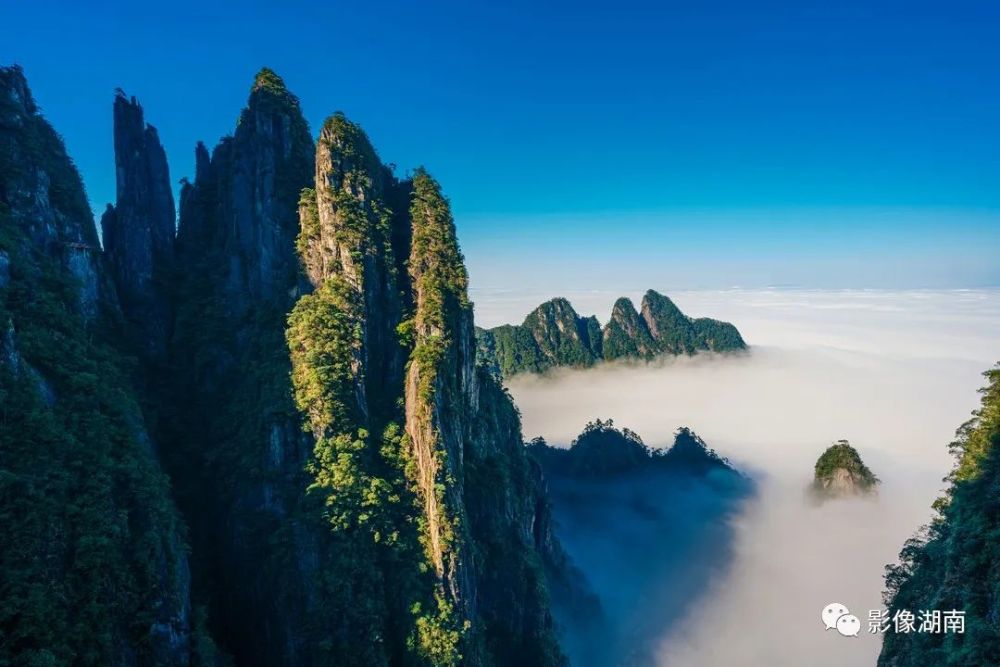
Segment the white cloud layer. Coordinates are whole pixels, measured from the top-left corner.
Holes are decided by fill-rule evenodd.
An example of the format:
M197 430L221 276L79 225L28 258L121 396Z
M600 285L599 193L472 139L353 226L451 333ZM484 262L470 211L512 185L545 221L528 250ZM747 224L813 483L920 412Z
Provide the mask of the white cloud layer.
M686 357L640 366L607 365L584 371L560 372L545 378L516 378L509 386L523 415L525 437L541 435L552 443L567 444L590 418L609 417L639 433L650 446L665 446L678 425L690 426L712 446L758 480L760 491L735 518L734 561L686 617L663 633L661 663L688 667L789 666L833 666L874 664L880 641L867 633L867 610L879 608L884 564L894 562L904 541L931 517L930 508L952 463L945 446L978 403L980 373L1000 359L1000 291L738 291L672 293L664 289L688 315L726 319L737 325L754 350L745 358ZM803 496L816 458L834 439L850 439L883 483L878 501L842 501L814 507ZM555 294L474 293L481 326L518 321L537 304ZM819 613L828 602L844 602L865 626L859 638L845 638L823 628ZM606 318L616 294L593 292L567 295L581 313Z

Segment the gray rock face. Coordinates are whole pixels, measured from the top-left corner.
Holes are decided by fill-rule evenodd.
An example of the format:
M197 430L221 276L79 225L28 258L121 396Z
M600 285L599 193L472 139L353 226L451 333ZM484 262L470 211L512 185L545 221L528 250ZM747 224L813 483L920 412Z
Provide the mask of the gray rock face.
M227 173L223 174L220 186L226 190L220 202L224 233L232 249L229 259L227 288L232 295L244 295L256 301L284 302L297 280L298 259L294 251L298 227L297 206L299 191L311 181L313 142L295 98L269 78L258 76L233 136Z
M224 138L211 153L201 142L195 149L195 181L182 183L177 241L177 312L171 358L177 373L184 422L170 452L177 477L186 481L180 504L191 515L194 552L212 555L203 559L215 617L226 619L220 638L240 664L311 664L304 638L308 635L309 609L315 607L315 575L323 560L314 525L299 521L294 512L305 486L304 467L311 453L312 440L303 430L292 403L284 328L289 309L307 284L300 280L297 247L299 193L313 181L313 141L296 99L273 72L262 70L255 80L233 136ZM273 533L283 530L289 538L276 547ZM215 511L203 514L202 507L210 501ZM291 564L278 566L278 559L288 559Z
M155 128L145 123L143 110L134 97L129 99L119 90L114 102L114 134L117 198L114 206L109 205L101 220L105 251L123 312L131 327L133 335L150 358L160 361L165 359L170 330L171 316L168 292L174 260L175 210L166 156Z

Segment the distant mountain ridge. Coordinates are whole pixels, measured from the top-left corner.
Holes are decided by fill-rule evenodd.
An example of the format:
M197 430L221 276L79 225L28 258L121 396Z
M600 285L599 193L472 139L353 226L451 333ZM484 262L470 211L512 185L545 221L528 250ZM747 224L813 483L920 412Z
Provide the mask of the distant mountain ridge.
M618 429L612 420L597 419L587 424L583 431L568 448L550 446L543 438L536 438L526 445L529 453L542 467L546 474L579 479L597 479L606 480L621 474L652 471L671 472L700 475L716 470L739 474L727 458L721 456L688 427L680 427L674 435L674 441L671 447L664 449L649 448L636 433L627 428Z
M521 325L504 325L490 329L477 329L478 358L496 374L508 377L521 373L541 373L553 367L589 368L599 362L623 359L649 360L662 355L694 354L701 351L732 352L746 350L747 346L737 328L732 324L709 318L689 318L667 297L653 290L647 290L638 312L630 299L622 297L615 302L610 319L603 329L595 316L580 317L567 299L559 297L543 303L528 315Z

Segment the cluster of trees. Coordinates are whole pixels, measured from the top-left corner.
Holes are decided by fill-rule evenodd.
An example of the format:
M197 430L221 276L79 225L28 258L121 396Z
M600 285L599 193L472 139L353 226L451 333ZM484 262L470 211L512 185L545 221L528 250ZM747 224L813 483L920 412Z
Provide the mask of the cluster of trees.
M612 419L603 420L598 418L587 423L579 436L573 441L568 449L549 446L543 438L534 438L527 446L530 453L546 470L557 474L583 478L605 478L636 471L649 470L684 470L690 472L703 473L713 469L733 470L728 461L720 456L689 428L681 427L675 432L672 446L665 449L649 448L639 435L627 428L617 428Z

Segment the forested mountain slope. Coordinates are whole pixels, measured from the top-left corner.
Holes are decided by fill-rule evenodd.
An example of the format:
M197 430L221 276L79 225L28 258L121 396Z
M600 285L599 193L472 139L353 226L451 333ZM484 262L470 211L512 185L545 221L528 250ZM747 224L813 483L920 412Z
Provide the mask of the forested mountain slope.
M882 667L964 666L1000 664L1000 366L985 372L987 384L982 390L982 403L972 418L958 430L957 439L949 446L956 457L956 466L949 477L951 484L945 495L935 504L936 518L902 548L899 564L887 568L885 597L891 618L898 610L907 610L915 614L922 610L965 611L964 633L949 632L886 633L878 665Z

